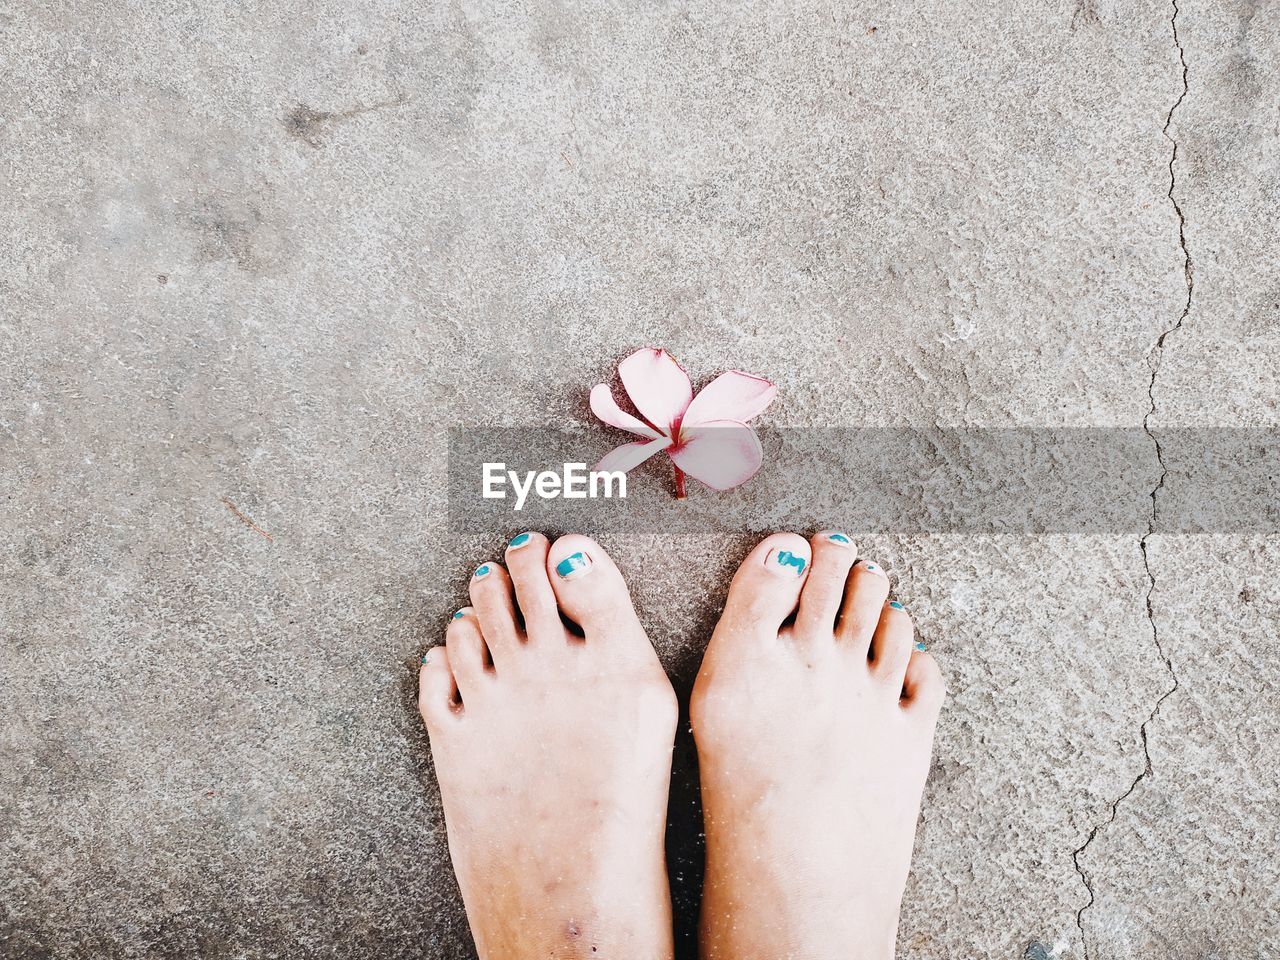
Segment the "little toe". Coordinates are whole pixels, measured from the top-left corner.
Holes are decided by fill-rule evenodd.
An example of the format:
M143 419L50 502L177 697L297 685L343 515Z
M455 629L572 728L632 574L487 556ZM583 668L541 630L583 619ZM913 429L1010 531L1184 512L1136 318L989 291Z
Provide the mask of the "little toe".
M440 729L460 715L459 693L455 678L451 669L447 650L443 645L429 649L423 657L419 675L418 707L425 724L430 729Z
M514 585L516 603L523 621L527 641L534 644L544 639L563 641L564 631L547 568L548 539L540 533L526 532L513 537L506 549L506 562L510 578Z
M484 642L495 664L500 666L505 659L523 643L523 633L518 624L511 582L506 570L498 563L486 562L477 567L472 576L469 588L470 597Z
M549 548L546 565L559 608L568 618L581 627L588 640L619 637L642 638L647 648L648 643L641 628L622 574L602 547L592 539L571 533L561 537Z
M882 567L871 561L861 559L854 565L847 578L842 609L835 631L836 638L853 656L864 658L868 657L873 635L880 620L889 592L889 581Z
M931 717L936 716L946 695L946 688L942 673L934 657L924 650L923 644L917 642L908 662L904 678L902 704L906 709L922 711Z
M746 630L775 637L784 620L794 611L808 572L811 548L806 540L795 533L776 533L762 540L743 561L733 579L720 623L737 633Z
M906 668L913 649L914 637L914 627L911 619L899 601L890 601L883 606L880 618L872 639L871 652L871 672L897 694L902 690Z
M811 540L812 560L807 578L801 592L794 633L801 642L811 642L825 638L828 642L832 639L836 616L843 600L848 573L857 558L857 549L850 537L838 531L824 531L815 535Z
M489 655L474 608L464 608L453 615L446 632L446 646L449 664L458 685L463 703L468 705L482 689L487 681Z

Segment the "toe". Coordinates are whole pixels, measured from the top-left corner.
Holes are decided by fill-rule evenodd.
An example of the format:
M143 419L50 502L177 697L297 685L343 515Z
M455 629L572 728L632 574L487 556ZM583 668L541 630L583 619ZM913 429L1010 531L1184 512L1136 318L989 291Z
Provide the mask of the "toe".
M945 683L940 669L934 657L924 651L923 644L917 643L910 656L904 677L902 702L905 709L920 710L932 715L936 715L946 695Z
M470 597L484 642L496 666L500 666L524 641L517 620L511 582L506 571L497 563L487 562L480 565L473 574L469 587Z
M898 601L890 601L882 607L880 619L873 636L871 650L872 672L897 694L901 691L905 672L913 647L914 627L910 617Z
M883 569L876 563L863 559L856 563L849 574L845 588L844 601L835 633L837 638L854 656L866 658L889 593L889 581Z
M487 679L488 652L474 608L464 608L453 615L446 633L446 645L449 663L459 688L463 703L470 703L483 687Z
M546 566L560 609L568 618L581 627L588 640L609 639L626 634L644 636L635 613L630 596L620 571L600 545L590 538L571 534L557 539L549 549Z
M802 642L832 638L836 617L843 598L848 574L857 556L856 547L850 537L838 531L823 531L811 539L812 563L801 593L794 634Z
M783 621L794 611L808 571L811 547L803 538L793 533L778 533L767 537L750 552L733 578L721 623L738 628L748 627L760 633L776 636Z
M422 660L419 677L418 707L425 724L430 729L439 729L459 716L459 693L445 646L437 646L427 651Z
M527 532L518 535L509 542L506 552L506 565L514 586L516 602L524 623L524 629L528 641L535 644L544 639L564 640L564 633L547 567L548 539L540 533Z

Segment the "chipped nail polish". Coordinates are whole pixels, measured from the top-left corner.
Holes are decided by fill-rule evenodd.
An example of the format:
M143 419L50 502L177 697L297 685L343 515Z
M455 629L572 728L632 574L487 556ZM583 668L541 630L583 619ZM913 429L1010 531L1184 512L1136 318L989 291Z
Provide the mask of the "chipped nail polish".
M883 576L885 575L883 569L873 562L867 561L862 563L863 568L869 572L876 573Z
M531 538L531 533L525 532L517 535L511 539L508 545L509 548L517 548L527 543Z
M904 610L903 604L895 600L893 601L889 601L888 605L892 608L896 610Z
M431 662L431 657L430 652L422 654L421 663L423 666Z
M451 619L456 620L461 619L464 615L464 611L458 610L453 614Z
M582 576L591 571L593 563L590 557L579 551L564 558L554 567L561 579L568 580Z
M481 579L488 575L491 571L491 566L488 564L482 564L474 571L474 579Z
M917 641L915 644L915 649L922 652L926 651L926 644L922 641Z
M803 556L787 550L771 550L766 559L766 565L774 572L780 575L789 575L797 578L802 576L807 565L807 559Z
M827 539L834 542L839 543L846 546L851 545L852 541L846 534L839 532L835 532L828 534Z

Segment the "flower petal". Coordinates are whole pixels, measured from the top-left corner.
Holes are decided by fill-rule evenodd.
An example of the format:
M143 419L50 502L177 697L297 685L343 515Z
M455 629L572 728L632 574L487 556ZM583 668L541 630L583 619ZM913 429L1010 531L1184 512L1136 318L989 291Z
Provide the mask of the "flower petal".
M641 420L622 410L618 405L609 388L603 384L598 384L590 391L590 408L597 417L607 424L648 438L657 438L659 433Z
M774 400L778 389L771 381L734 370L722 374L701 390L689 405L682 423L689 426L719 420L729 420L745 423L761 413Z
M653 440L630 442L617 447L605 455L591 470L599 472L626 472L663 450L671 445L672 439L665 437L659 437Z
M672 460L681 470L715 490L726 490L744 483L756 473L762 463L762 449L756 433L743 423L730 420L717 420L681 429L681 444L669 453Z
M674 425L685 412L692 398L692 387L687 375L673 357L664 350L648 348L636 351L619 363L618 371L623 384L636 409L660 432L674 436Z

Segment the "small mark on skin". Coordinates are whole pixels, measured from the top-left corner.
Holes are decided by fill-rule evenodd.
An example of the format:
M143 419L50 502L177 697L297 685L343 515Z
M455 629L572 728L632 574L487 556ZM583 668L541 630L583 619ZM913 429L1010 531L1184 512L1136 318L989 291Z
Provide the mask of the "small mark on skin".
M221 497L221 501L237 519L262 536L270 542L273 542L273 537L268 533L258 526L246 515L237 508L236 505L227 498Z
M349 110L336 112L319 110L301 102L285 116L283 123L285 130L288 135L305 143L314 148L318 148L324 145L324 139L334 125L365 113L403 106L408 102L408 98L402 95L395 99L366 106L357 106Z

